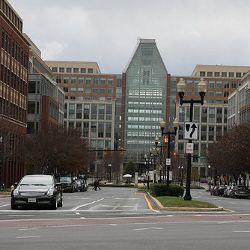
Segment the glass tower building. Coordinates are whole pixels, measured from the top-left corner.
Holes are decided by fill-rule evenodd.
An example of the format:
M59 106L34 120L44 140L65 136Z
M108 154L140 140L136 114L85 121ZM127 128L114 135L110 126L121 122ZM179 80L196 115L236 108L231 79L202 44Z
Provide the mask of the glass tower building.
M123 98L123 120L122 124L123 130L123 141L125 152L125 162L132 161L137 164L144 163L144 154L149 151L150 147L154 147L155 136L161 137L161 132L159 124L161 120L166 120L168 107L167 98L167 85L168 74L154 39L139 39L139 41L136 49L123 76L123 89L124 93Z

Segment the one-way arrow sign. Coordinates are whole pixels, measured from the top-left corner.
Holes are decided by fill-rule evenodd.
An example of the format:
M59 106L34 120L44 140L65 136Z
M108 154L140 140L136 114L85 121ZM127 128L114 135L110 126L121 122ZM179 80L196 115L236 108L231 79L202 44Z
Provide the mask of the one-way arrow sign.
M184 139L193 140L197 140L198 138L198 127L197 123L190 122L186 122L185 124L185 128Z

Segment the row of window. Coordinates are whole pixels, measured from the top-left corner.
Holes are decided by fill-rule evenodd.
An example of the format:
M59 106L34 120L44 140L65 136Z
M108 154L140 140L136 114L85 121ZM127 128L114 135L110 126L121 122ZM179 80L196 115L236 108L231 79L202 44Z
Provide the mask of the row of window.
M63 67L53 67L51 68L52 72L57 73L57 72L62 73L77 73L75 74L84 73L88 73L92 74L94 73L94 69L92 68L77 68L65 67L67 68ZM98 73L97 71L96 73Z
M28 63L29 57L24 48L21 47L20 44L16 43L18 42L12 38L11 37L6 30L2 30L1 35L2 44L2 48L6 51L14 58L19 62L26 68L28 68Z
M2 65L1 64L0 80L5 83L12 88L16 90L21 93L21 94L26 95L27 91L27 83L20 78L8 69Z
M201 71L200 73L200 77L230 77L235 78L233 77L240 78L247 73L235 72L209 72Z
M126 111L129 113L140 114L138 113L143 114L161 114L163 113L162 110L158 110L146 109L130 109L130 108Z
M6 16L15 26L18 30L22 32L22 21L18 17L13 10L5 0L0 0L0 8Z
M159 122L163 120L163 118L161 117L127 117L127 121L138 121L153 122Z
M193 121L195 122L208 123L206 122L213 123L227 123L227 108L217 107L218 108L212 107L206 107L194 106L193 113ZM190 115L189 112L189 107L181 107L179 111L179 122L184 122L188 120Z
M112 105L110 104L77 104L71 103L67 104L66 102L65 107L65 118L74 119L88 119L97 120L95 119L102 120L112 120Z
M89 122L71 121L65 121L64 125L67 127L72 128L76 128L81 130L82 134L83 137L88 138L88 137L95 138L111 138L112 130L112 123L110 122L105 122L107 123L101 122Z
M0 97L0 113L7 116L19 121L26 123L26 110L4 99Z
M61 78L58 76L56 77L56 81L57 83L70 84L81 84L92 85L90 84L99 85L108 85L112 86L114 81L113 78L105 78L87 77L65 77Z
M71 88L65 87L63 89L65 93L72 92L84 93L89 94L93 93L94 94L113 94L113 89L111 88L86 88L78 87L80 88L74 87Z

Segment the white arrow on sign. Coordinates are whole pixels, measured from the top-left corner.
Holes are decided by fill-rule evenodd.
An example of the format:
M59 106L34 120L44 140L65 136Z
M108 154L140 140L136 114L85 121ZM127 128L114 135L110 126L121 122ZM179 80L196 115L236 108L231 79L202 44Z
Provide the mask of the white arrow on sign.
M198 138L198 124L196 123L190 122L186 122L185 124L185 128L184 139L193 140L197 140Z

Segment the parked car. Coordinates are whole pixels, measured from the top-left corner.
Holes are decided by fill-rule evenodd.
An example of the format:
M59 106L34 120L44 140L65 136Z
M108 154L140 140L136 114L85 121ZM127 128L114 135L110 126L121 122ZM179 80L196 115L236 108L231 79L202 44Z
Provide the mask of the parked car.
M234 198L249 198L249 193L250 195L249 191L246 186L240 185L236 186L234 186L231 190L230 194L229 192L229 197Z
M48 205L55 209L59 207L63 206L63 198L62 191L60 183L57 183L52 175L25 175L18 184L16 183L12 189L11 194L11 209L16 209L20 206L35 205Z
M87 191L88 187L88 185L87 185L85 180L83 179L77 179L75 180L76 186L76 191Z
M213 195L217 196L218 194L218 192L217 192L219 188L219 186L213 186L212 188L211 186L210 194Z
M73 178L68 176L64 176L59 178L62 188L63 192L72 192L72 193L76 191L77 190L76 185L76 184Z

